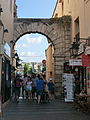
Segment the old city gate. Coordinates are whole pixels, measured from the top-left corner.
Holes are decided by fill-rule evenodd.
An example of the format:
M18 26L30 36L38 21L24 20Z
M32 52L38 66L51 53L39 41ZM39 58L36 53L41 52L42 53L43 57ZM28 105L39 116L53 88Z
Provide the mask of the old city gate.
M54 72L55 70L54 74L55 78L54 78L56 89L55 88L56 94L57 96L61 94L62 82L63 65L65 62L69 60L70 54L69 49L71 41L71 17L69 16L64 16L60 18L41 19L32 19L24 18L26 19L22 18L16 18L14 24L14 37L13 44L14 42L13 46L17 40L22 36L28 33L40 33L44 35L48 38L48 41L52 43L54 47Z

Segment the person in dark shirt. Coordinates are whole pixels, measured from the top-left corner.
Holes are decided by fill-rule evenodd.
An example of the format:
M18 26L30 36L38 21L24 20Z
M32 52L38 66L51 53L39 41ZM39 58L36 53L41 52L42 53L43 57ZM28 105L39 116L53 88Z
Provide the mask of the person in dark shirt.
M53 100L54 98L54 82L53 84L52 79L50 79L50 80L47 85L48 85L49 95L50 99Z
M22 80L20 79L20 75L17 75L14 81L15 94L15 98L17 103L19 102L20 90L22 84Z
M36 83L36 87L37 95L37 102L39 105L41 98L42 94L43 96L44 84L44 80L42 79L43 78L38 75L38 79Z

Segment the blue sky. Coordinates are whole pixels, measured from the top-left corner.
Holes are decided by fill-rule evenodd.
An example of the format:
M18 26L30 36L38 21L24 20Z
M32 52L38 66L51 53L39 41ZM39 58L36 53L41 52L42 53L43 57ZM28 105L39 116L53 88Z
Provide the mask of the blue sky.
M16 45L16 48L18 53L20 57L20 59L21 59L25 62L41 62L44 58L45 60L45 49L47 49L48 43L46 37L42 35L38 34L28 34L23 36L18 40L18 41Z
M44 58L45 60L45 49L47 49L48 45L47 38L44 36L40 34L28 34L26 35L25 35L18 40L16 45L17 51L17 52L22 60L25 62L41 62ZM55 6L57 0L17 0L18 11L17 11L19 19L20 18L51 18L54 10Z

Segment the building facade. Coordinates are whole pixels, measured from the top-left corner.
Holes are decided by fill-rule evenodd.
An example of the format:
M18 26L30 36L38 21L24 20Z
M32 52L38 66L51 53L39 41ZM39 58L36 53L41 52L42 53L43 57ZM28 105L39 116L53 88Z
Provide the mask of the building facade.
M53 15L52 17L57 18L61 17L62 16L70 15L72 19L72 38L70 48L71 56L70 61L72 58L75 62L76 59L77 61L81 60L82 63L80 63L77 65L72 64L70 69L68 70L71 71L76 77L77 75L76 80L78 79L79 84L78 88L78 92L79 92L83 89L85 89L89 95L90 93L90 65L89 61L90 49L90 37L89 39L90 33L90 18L89 14L90 6L90 0L73 0L75 1L69 0L57 0L56 6L54 10ZM69 61L66 61L68 62L64 64L66 68L68 66L69 68ZM88 62L85 62L86 61Z
M54 59L53 54L54 56L54 48L52 44L50 44L46 50L46 80L49 81L49 78L52 77L54 83Z
M13 39L13 25L15 13L14 14L15 4L15 0L0 0L0 101L1 99L0 103L3 103L7 101L10 97L11 85L11 45L10 41L14 40ZM0 111L1 113L1 109L0 107ZM0 105L1 107L1 104Z

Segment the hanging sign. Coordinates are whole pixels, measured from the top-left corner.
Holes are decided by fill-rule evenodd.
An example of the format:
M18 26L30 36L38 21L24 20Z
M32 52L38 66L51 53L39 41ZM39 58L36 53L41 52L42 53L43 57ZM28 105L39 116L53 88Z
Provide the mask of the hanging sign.
M72 66L82 66L82 59L70 59L69 61L69 65Z
M82 55L82 66L86 67L90 67L90 56L88 55Z
M74 85L75 79L73 75L74 74L63 73L62 78L62 86L64 89L65 98L65 102L73 102L74 98Z

